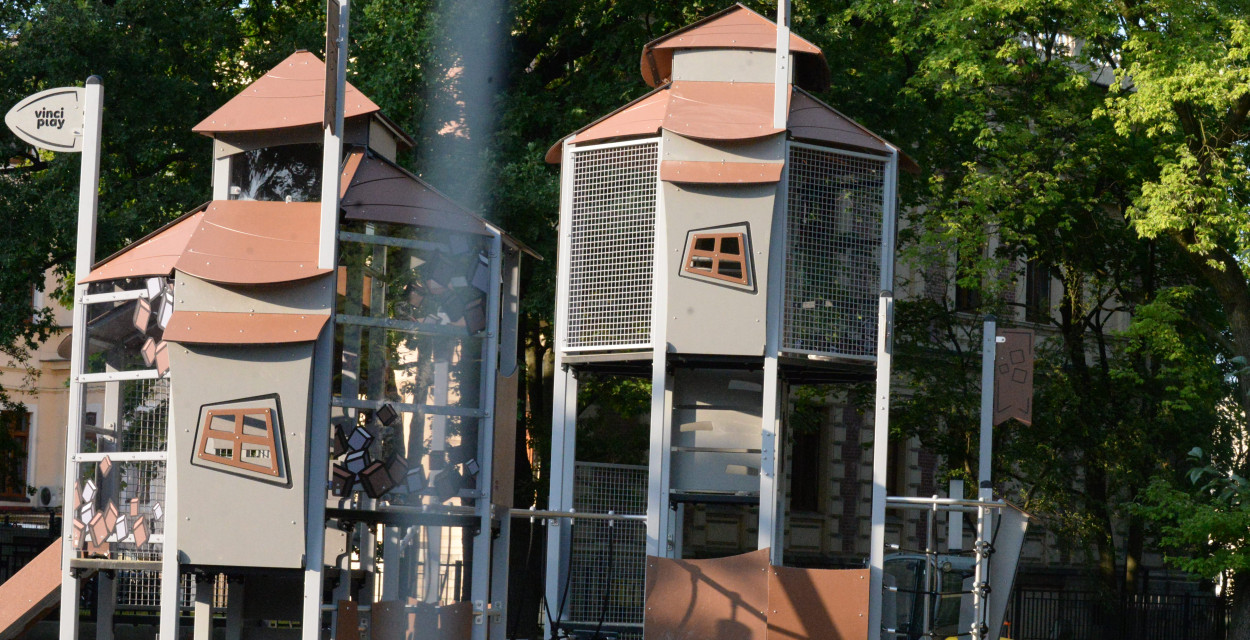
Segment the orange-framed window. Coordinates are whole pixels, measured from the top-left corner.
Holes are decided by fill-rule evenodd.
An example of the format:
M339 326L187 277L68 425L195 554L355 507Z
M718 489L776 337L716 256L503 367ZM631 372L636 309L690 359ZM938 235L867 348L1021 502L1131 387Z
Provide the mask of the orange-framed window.
M26 483L27 477L31 413L22 410L0 411L0 500L29 502Z
M742 233L697 233L692 235L691 244L687 252L687 260L683 270L689 273L743 285L750 285L750 276L746 253L746 235Z

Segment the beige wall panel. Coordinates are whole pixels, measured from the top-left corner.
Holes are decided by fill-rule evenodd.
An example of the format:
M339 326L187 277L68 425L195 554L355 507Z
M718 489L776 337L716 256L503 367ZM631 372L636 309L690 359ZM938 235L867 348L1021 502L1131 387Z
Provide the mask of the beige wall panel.
M668 271L666 275L668 284L667 334L669 351L678 353L763 356L766 329L767 259L773 211L778 185L682 185L663 183L660 190L667 221ZM688 231L743 224L748 224L753 292L726 284L717 284L682 275L683 258Z
M768 51L709 49L700 50L678 50L674 52L672 68L672 80L765 83L774 83L776 75L776 56L774 52Z
M182 272L176 272L175 285L175 309L179 311L205 311L259 313L311 313L328 314L328 290L334 284L333 273L294 282L271 285L239 286L226 286L209 282Z
M184 518L179 531L179 550L183 564L291 568L301 568L303 559L308 410L313 343L247 347L176 345L170 347L173 405L177 460L178 516ZM261 480L251 476L193 464L202 405L268 395L277 394L281 425L279 446L287 474L286 482Z
M395 162L397 154L397 143L394 135L390 130L375 119L371 119L369 123L369 148L390 161Z
M719 141L712 143L685 137L668 131L663 131L663 160L694 161L759 162L781 162L784 158L784 136L780 134L760 139L740 141Z

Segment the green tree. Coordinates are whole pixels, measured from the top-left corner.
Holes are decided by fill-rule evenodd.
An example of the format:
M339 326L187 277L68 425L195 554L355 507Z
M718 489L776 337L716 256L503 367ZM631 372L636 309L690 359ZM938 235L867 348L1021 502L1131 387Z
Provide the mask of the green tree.
M1144 46L1128 12L1167 12L1155 3L852 2L830 28L861 49L849 56L865 96L900 95L879 118L907 124L896 139L913 147L928 173L910 194L914 205L905 237L924 289L936 295L900 308L900 367L915 391L896 408L903 429L945 453L953 474L973 475L979 386L979 313L1013 314L1017 265L1031 261L1061 283L1058 308L1048 322L1038 364L1035 427L1001 430L995 446L1004 462L995 474L1013 479L1019 498L1048 518L1048 525L1089 550L1106 588L1116 587L1116 556L1127 550L1131 588L1144 542L1146 523L1121 505L1139 498L1152 476L1175 467L1190 444L1227 442L1220 406L1228 391L1220 363L1238 352L1225 333L1237 321L1213 294L1219 287L1183 250L1186 246L1143 232L1141 207L1157 200L1150 185L1166 179L1168 144L1149 136L1130 135L1148 110L1131 108L1143 94L1122 92L1110 72L1123 64L1136 82L1135 62ZM962 316L944 302L951 279L982 294L983 305ZM1152 26L1199 49L1223 46L1220 34L1162 27ZM1135 322L1127 332L1114 330L1115 312L1131 313ZM1114 526L1128 522L1127 549L1117 548ZM1185 84L1174 80L1171 93Z

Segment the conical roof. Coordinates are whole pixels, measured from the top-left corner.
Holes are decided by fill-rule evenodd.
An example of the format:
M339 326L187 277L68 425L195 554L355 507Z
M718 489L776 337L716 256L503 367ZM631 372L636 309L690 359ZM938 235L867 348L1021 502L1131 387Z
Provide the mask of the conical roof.
M324 62L314 54L301 50L288 57L194 127L193 131L212 136L219 133L267 130L322 124L325 112L325 81L326 68ZM380 108L359 90L347 82L344 100L344 118L350 118L379 112Z
M676 49L731 49L776 51L777 23L738 3L726 9L661 37L644 46L641 61L641 73L649 86L658 87L671 80L673 54ZM828 87L830 78L828 65L820 48L795 34L790 34L790 51L794 58L796 84L811 90L820 91Z

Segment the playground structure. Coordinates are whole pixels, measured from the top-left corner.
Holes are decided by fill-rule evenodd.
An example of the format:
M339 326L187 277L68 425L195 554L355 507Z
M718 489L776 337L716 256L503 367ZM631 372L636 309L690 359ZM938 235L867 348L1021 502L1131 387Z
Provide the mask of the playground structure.
M331 69L309 52L294 53L194 128L213 139L212 199L105 260L93 260L94 216L81 228L72 348L61 590L61 639L78 638L79 584L95 576L100 602L97 638L110 640L118 576L144 575L160 583L160 635L178 637L181 575L194 575L194 639L212 636L213 584L225 580L227 639L273 635L261 620L302 620L303 639L505 638L511 519L542 518L548 527L547 607L561 617L577 520L646 522L646 637L878 637L930 635L940 612L957 602L959 632L986 639L999 629L1026 520L1007 505L989 499L887 498L885 446L873 447L872 556L863 571L785 567L784 411L791 385L877 381L875 443L887 442L897 170L916 166L901 150L811 95L827 86L829 69L819 48L739 4L645 45L640 68L654 91L566 137L546 157L562 165L551 486L547 510L512 508L520 260L531 250L395 164L396 154L414 144L367 97L343 81L344 53L332 51ZM652 381L646 513L578 513L573 510L579 373L638 376ZM953 594L944 591L939 559L962 548L963 532L920 551L921 590L899 586L902 574L887 572L886 508L926 510L932 526L940 514L976 514L973 572ZM684 561L680 533L684 506L716 501L756 507L759 552L729 558ZM88 397L103 408L94 424L86 421ZM463 569L456 580L448 572L452 553Z

